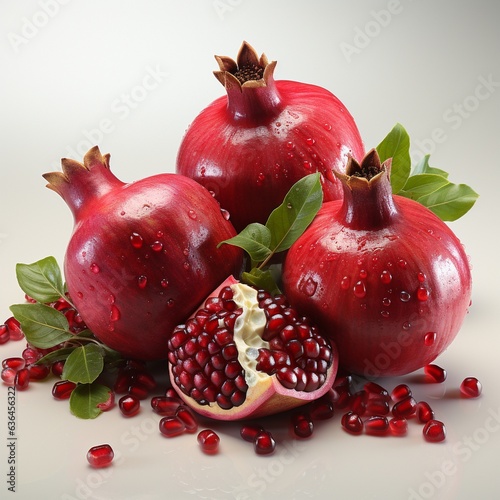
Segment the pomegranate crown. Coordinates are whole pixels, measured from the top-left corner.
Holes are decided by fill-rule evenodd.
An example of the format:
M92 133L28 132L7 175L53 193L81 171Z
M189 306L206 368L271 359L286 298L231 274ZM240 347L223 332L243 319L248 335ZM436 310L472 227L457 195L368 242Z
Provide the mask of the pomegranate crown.
M381 163L380 158L376 149L372 148L364 157L360 163L353 157L349 155L345 174L335 171L334 170L335 176L348 185L352 185L353 183L370 184L373 179L381 177L385 173L390 179L390 173L392 162L392 158L390 158Z
M110 154L102 155L98 147L99 146L93 146L85 155L82 163L72 159L65 158L61 158L62 172L51 172L43 174L44 179L48 182L47 187L61 194L61 189L65 184L70 182L70 179L78 173L90 171L94 166L99 165L109 170L110 166L109 165Z
M276 61L269 62L264 53L259 57L256 51L251 45L244 41L239 50L236 61L230 57L224 56L214 56L220 69L214 72L215 77L222 83L226 89L231 88L248 88L265 87L273 77Z

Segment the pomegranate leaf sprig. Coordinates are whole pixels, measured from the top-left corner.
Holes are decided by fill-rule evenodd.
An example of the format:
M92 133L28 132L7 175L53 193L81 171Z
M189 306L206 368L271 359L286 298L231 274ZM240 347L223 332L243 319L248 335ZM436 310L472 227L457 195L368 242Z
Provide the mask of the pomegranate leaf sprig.
M30 299L27 303L11 305L10 310L19 322L27 341L32 346L47 353L37 361L37 364L49 364L59 361L65 361L61 378L76 384L69 401L71 413L81 418L96 418L101 412L98 405L107 401L111 389L99 383L98 378L103 372L106 366L110 366L120 360L120 355L101 342L86 327L76 332L71 326L64 312L52 306L59 301L74 309L66 292L61 271L55 257L47 257L31 264L16 264L16 277L21 288Z
M267 220L265 225L258 223L252 223L247 226L236 236L220 243L219 246L223 244L230 244L241 248L246 251L250 258L250 271L242 273L241 280L246 283L266 290L272 293L279 293L277 281L270 266L271 259L278 253L288 250L312 221L321 207L323 200L323 194L319 172L305 176L295 183L289 190L281 204L272 211Z
M447 172L429 165L429 155L424 156L417 164L412 167L410 155L410 139L408 133L401 124L397 123L376 148L381 162L392 157L391 178L391 185L393 194L397 194L414 200L420 203L436 214L442 221L454 221L461 217L471 209L478 197L477 193L470 187L464 184L456 184L449 181Z

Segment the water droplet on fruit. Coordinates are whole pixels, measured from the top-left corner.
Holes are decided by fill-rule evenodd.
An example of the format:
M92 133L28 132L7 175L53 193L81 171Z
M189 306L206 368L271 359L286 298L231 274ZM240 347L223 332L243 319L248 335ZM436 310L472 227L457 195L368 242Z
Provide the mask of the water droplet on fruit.
M365 269L361 269L359 273L359 277L362 279L365 279L366 278L368 274L366 270Z
M185 261L183 265L183 267L185 270L189 270L190 266L189 262Z
M437 333L435 332L427 332L424 337L424 345L427 346L432 346L435 342L437 337Z
M83 293L81 291L77 292L77 294L78 298L82 299L83 297Z
M312 163L306 160L304 162L303 160L303 165L306 170L311 170L312 168Z
M197 218L197 213L193 210L192 209L188 211L188 217L193 220L196 220Z
M384 297L382 300L382 304L386 307L390 306L391 302L391 299L387 297Z
M302 288L302 290L304 294L310 297L313 296L316 291L317 287L317 282L312 279L313 278L309 278L303 283Z
M265 180L265 174L261 172L260 172L257 177L257 185L260 186L262 185Z
M162 287L163 288L167 288L169 286L169 282L168 279L164 278L165 279L162 279L160 283Z
M307 138L306 140L306 144L310 146L313 146L315 143L316 142L315 139L311 138Z
M116 300L114 295L112 294L111 293L108 297L108 301L111 305L115 303L115 299Z
M342 279L340 284L341 288L341 289L346 290L350 288L350 278L346 276L345 275Z
M354 295L358 298L364 298L366 295L366 286L364 282L363 281L359 281L354 285L353 289Z
M386 310L382 310L380 314L381 314L382 317L387 318L390 316L390 312Z
M405 291L401 291L400 294L400 300L405 303L409 301L411 297L409 292Z
M382 283L384 284L388 284L392 281L392 277L391 273L387 270L383 270L380 277Z
M143 245L143 240L142 236L137 233L132 233L131 237L130 235L130 240L133 247L138 249L142 247Z
M411 324L408 320L407 322L404 322L402 326L403 330L407 331L408 330L411 328Z
M142 275L138 277L138 284L139 288L143 289L146 287L147 283L147 277L143 275Z
M399 259L398 262L399 267L402 269L406 269L407 265L407 261L403 259Z
M324 129L328 131L329 131L333 128L332 127L329 123L324 123L323 126Z
M291 203L287 203L287 206L286 204L287 209L292 209L293 207Z
M426 276L423 272L419 272L417 276L419 282L421 282L421 283L425 281L426 277Z
M120 312L118 308L114 305L112 305L110 313L110 319L113 323L114 322L120 319Z
M230 214L227 210L223 209L220 210L220 211L222 215L225 220L229 220L230 218Z
M289 150L294 150L295 148L295 144L293 142L289 141L286 144L286 148Z
M170 308L174 307L175 303L174 299L169 299L167 302L167 306Z
M159 241L156 241L151 244L151 249L156 252L160 252L163 248L163 243Z
M94 263L92 263L90 267L91 271L95 274L98 274L100 271L100 269L98 265Z
M417 290L417 296L418 300L423 301L427 301L429 297L429 293L428 289L423 286L420 286Z

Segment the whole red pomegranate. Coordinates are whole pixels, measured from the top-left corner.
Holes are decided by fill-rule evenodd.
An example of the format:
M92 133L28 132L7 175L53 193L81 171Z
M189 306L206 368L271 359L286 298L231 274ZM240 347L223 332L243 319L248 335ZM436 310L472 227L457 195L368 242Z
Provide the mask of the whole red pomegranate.
M336 342L342 367L352 372L367 376L398 375L409 373L431 362L452 342L460 328L469 307L472 287L470 266L462 245L450 228L428 209L413 200L392 194L390 180L391 159L381 165L376 150L371 150L360 164L351 157L345 174L337 174L344 188L344 200L325 203L312 223L290 249L283 265L283 288L292 305L301 313L314 318L320 328Z
M230 274L240 272L243 257L238 249L227 245L217 248L218 243L236 234L232 224L224 216L218 203L206 189L191 179L175 174L160 174L127 184L119 181L109 169L109 155L102 156L97 146L84 156L83 164L70 159L62 159L62 171L44 174L49 187L62 196L74 215L74 230L65 255L64 272L70 297L88 327L102 342L128 357L146 360L167 358L167 341L175 326L189 316L217 284Z
M272 210L279 205L293 184L306 175L317 171L321 172L325 201L342 197L342 188L332 171L344 172L349 154L360 160L364 154L363 143L354 120L340 100L327 90L318 86L294 81L274 80L275 61L269 62L264 54L259 58L256 52L248 43L243 42L236 61L228 57L216 57L220 70L213 73L225 88L228 94L215 100L198 115L187 130L179 149L177 160L177 172L194 179L213 192L223 207L230 211L233 224L238 232L252 222L265 223Z
M282 294L274 296L262 290L257 290L230 277L214 291L192 317L175 329L168 343L170 351L168 357L172 384L186 404L202 415L225 420L252 418L281 412L315 400L330 390L337 372L338 358L335 345L321 335L317 328L306 318L299 316Z

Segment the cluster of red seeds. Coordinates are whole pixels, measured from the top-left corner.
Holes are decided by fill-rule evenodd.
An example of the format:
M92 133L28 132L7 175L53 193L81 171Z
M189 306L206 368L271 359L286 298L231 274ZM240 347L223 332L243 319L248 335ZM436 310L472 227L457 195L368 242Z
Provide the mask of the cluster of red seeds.
M235 322L242 311L234 301L232 289L228 286L223 288L217 297L209 298L198 312L184 324L175 329L168 343L169 357L175 382L182 391L202 405L215 402L223 409L241 406L245 402L247 389L244 370L238 360L238 351L233 334ZM259 291L257 297L260 308L264 310L267 322L262 338L269 343L269 348L259 348L256 369L270 375L275 375L284 387L298 391L313 392L325 383L327 371L332 362L332 352L329 344L305 318L299 317L283 295L274 296L264 291Z

